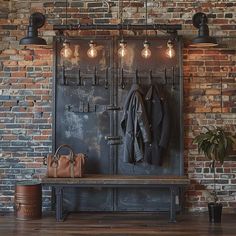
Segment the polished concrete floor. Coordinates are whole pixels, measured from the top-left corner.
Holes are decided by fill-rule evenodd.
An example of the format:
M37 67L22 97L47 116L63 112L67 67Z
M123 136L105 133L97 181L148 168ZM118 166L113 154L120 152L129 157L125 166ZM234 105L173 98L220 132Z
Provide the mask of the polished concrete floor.
M175 223L168 223L168 214L148 213L89 213L71 213L64 222L56 222L53 214L43 215L42 219L38 220L30 220L24 221L20 220L16 220L14 214L10 213L0 213L0 236L32 236L37 235L42 236L86 235L98 235L103 236L113 235L122 236L137 235L141 236L148 235L163 235L167 236L171 235L178 236L190 236L227 235L236 236L236 214L224 214L222 217L222 223L214 224L209 223L207 214L185 214L177 216L178 221Z

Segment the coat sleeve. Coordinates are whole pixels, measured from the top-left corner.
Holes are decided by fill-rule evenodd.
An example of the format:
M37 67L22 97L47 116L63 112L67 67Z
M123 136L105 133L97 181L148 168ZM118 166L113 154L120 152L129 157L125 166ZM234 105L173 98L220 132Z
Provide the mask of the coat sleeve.
M151 141L151 134L148 120L147 115L144 104L141 94L137 93L136 96L137 101L136 102L136 115L139 127L142 134L143 140L146 143L150 143Z
M163 114L162 127L161 136L159 144L160 147L167 148L170 134L170 118L169 113L168 104L166 100L162 101L163 103Z

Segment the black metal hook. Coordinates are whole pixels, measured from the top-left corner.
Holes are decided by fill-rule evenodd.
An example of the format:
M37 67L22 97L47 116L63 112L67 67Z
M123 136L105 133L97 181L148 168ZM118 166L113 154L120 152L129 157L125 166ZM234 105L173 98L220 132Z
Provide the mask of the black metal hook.
M172 85L171 90L174 91L175 89L175 69L173 65L172 70Z
M65 74L65 67L66 66L62 65L62 75L63 85L67 85L67 80Z
M164 68L164 74L165 86L167 83L167 70L168 69Z
M153 79L152 70L150 70L149 73L149 81L151 85L153 81Z
M95 65L94 72L93 80L93 84L95 87L98 83L97 73L97 69Z
M134 84L139 84L138 70L136 68L134 80Z
M124 77L124 72L122 67L121 72L121 80L120 85L123 90L125 88Z
M105 89L108 89L109 84L108 81L108 66L106 69L105 82Z
M77 76L78 81L77 79L77 85L80 86L82 85L82 80L80 70L79 68Z

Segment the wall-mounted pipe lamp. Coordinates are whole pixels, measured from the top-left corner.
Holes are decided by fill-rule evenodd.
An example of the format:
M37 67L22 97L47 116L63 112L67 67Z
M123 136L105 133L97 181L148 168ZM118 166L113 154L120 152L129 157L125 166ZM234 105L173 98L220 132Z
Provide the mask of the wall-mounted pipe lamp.
M192 20L194 27L198 28L198 35L196 38L195 37L190 45L190 46L195 47L210 47L217 46L218 44L215 38L210 36L209 35L209 29L207 23L208 22L206 14L199 12L193 16Z
M43 38L39 37L38 36L38 29L42 27L44 25L45 21L45 17L42 13L36 12L32 14L29 19L29 24L27 34L27 36L21 39L19 43L21 45L47 45L46 41Z

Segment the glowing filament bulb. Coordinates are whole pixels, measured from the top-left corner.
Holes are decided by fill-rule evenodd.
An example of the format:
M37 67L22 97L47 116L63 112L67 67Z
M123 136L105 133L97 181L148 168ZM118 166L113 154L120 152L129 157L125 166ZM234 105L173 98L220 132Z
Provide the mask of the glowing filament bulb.
M70 58L71 57L73 53L71 49L70 50L70 46L69 42L64 41L66 42L63 43L63 47L60 52L61 56L65 58Z
M87 54L89 58L93 58L97 57L97 53L96 44L92 41L90 41L89 46L91 48L88 49Z
M143 45L144 47L144 48L141 52L142 57L146 59L150 58L151 56L151 50L149 49L150 43L146 40L145 40Z
M173 49L174 46L172 41L170 40L168 40L167 45L167 49L165 53L168 58L172 58L175 57L175 53L176 55L174 48Z
M75 45L74 55L77 59L79 56L79 45Z
M127 47L126 49L127 43L122 39L120 42L120 47L118 51L118 55L121 57L125 57L127 54Z

